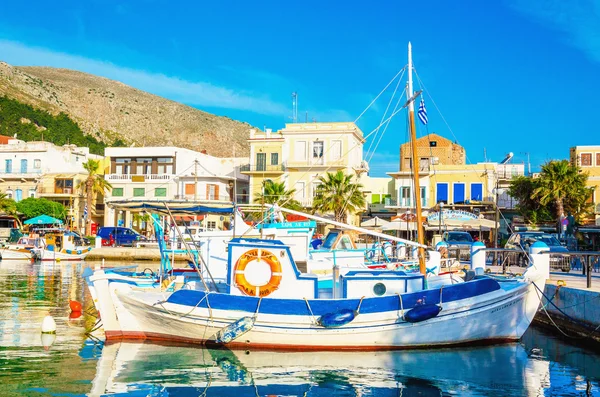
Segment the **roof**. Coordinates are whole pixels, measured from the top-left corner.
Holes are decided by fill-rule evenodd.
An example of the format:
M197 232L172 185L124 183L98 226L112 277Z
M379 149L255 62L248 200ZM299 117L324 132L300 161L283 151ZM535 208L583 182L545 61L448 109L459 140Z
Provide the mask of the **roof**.
M196 215L210 213L219 213L232 214L235 209L231 206L224 207L203 205L197 202L183 201L145 201L125 200L123 201L112 201L105 203L110 207L115 209L141 212L144 211L154 213L180 215Z

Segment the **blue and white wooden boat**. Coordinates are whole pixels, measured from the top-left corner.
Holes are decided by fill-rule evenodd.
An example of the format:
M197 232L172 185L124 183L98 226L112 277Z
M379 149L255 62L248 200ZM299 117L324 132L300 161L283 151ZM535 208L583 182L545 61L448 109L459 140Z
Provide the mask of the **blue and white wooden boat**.
M225 343L227 347L304 350L376 350L468 344L475 342L489 343L518 340L531 323L540 303L535 284L542 288L549 274L548 255L532 253L532 262L523 276L503 281L483 276L462 283L429 285L423 274L394 271L352 271L343 276L328 289L319 288L317 276L299 272L287 246L279 241L235 239L229 245L227 290L218 292L208 289L203 282L185 282L172 292L156 289L141 289L127 282L120 282L102 270L95 271L86 281L94 288L107 340L142 339L214 344ZM225 332L233 333L224 343L218 337ZM240 332L236 336L236 329L241 323Z

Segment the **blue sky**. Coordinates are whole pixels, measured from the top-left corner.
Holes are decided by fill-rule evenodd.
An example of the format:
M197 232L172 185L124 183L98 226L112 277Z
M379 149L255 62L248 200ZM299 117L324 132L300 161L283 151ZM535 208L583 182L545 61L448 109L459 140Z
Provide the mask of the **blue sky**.
M51 2L34 0L3 4L0 14L0 59L14 65L38 65L70 68L101 75L207 111L277 130L291 120L291 92L299 94L299 118L320 121L354 121L406 62L406 44L412 42L415 67L429 95L425 95L429 116L428 129L464 145L470 163L485 160L500 161L508 151L515 154L515 162L526 162L528 152L533 170L549 159L568 158L569 146L600 144L598 116L600 84L600 0L561 1L557 0L442 1L414 2L382 1L237 1L187 2L151 0L127 1L96 0ZM398 148L407 138L405 118L393 119L371 161L372 177L398 170ZM367 134L378 126L391 94L389 90L357 122ZM428 131L420 127L418 136Z

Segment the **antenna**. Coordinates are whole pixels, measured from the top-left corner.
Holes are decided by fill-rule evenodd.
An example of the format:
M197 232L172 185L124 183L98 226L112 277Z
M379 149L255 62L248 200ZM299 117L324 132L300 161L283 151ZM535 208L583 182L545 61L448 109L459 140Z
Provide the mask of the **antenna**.
M293 123L297 123L297 119L298 101L298 96L297 92L293 92L292 95L292 117Z

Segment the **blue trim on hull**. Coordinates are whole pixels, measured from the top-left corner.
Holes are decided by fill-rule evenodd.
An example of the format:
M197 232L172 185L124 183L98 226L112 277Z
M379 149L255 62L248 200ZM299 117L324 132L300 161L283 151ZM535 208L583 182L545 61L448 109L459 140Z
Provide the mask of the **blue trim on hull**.
M443 303L461 300L481 295L501 289L499 283L492 279L482 279L444 287L443 291ZM308 311L307 303L302 299L263 298L260 307L260 314L293 315L305 315ZM210 293L210 308L220 310L238 310L252 313L256 311L259 298L246 296L238 296L216 293ZM318 300L309 300L311 310L316 317L345 309L356 310L361 299L344 299ZM365 298L360 307L360 314L378 313L399 310L399 299L397 295L372 298ZM170 295L166 302L186 306L208 308L206 299L203 299L206 293L201 291L179 290ZM402 295L402 302L405 310L414 307L418 301L424 299L425 303L439 303L441 289L414 292Z

